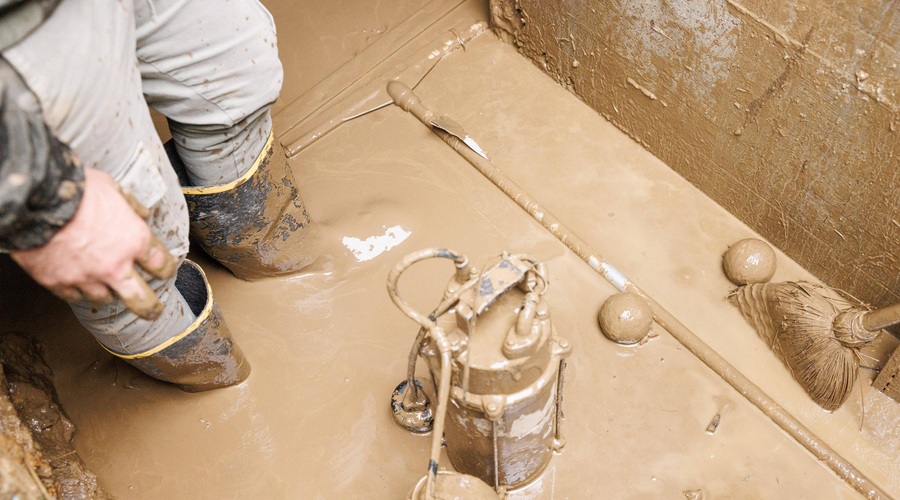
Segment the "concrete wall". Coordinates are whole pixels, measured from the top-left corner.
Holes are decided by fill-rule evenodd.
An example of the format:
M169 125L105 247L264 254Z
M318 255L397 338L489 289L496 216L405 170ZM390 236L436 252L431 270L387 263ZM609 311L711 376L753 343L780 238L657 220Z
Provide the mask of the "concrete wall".
M900 0L492 0L492 18L496 31L547 72L739 218L747 223L823 280L878 306L900 301L900 25Z

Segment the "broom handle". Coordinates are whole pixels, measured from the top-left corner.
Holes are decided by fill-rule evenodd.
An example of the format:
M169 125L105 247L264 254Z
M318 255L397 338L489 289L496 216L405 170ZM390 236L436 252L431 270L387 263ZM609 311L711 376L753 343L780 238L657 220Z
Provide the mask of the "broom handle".
M900 324L900 303L865 313L862 317L863 327L870 332L880 330L895 325Z
M436 115L421 103L417 95L406 85L396 80L387 84L388 91L397 106L413 115L420 120L553 235L597 272L602 275L619 290L635 292L645 299L653 312L654 320L697 357L805 448L834 472L867 498L891 498L880 487L813 433L719 354L700 339L674 316L591 249L589 245L573 232L489 161L479 155L455 136L432 126L431 121Z

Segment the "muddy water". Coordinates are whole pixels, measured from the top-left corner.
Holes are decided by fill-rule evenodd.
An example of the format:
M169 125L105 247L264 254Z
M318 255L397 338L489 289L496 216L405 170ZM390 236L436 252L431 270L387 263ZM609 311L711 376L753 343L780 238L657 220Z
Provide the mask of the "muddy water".
M448 246L481 262L505 249L533 254L548 265L552 287L546 295L558 330L575 345L567 373L564 432L568 444L539 480L512 498L678 498L701 489L707 498L855 498L855 494L656 325L654 339L640 347L619 347L601 336L596 317L600 304L615 291L417 121L393 106L345 125L303 152L293 164L310 211L320 224L319 240L326 252L317 268L294 278L247 283L234 279L224 269L199 256L234 335L254 365L250 379L240 386L205 394L188 394L147 378L100 350L57 301L6 269L0 276L0 327L29 330L46 342L63 405L77 426L76 447L112 494L122 498L190 497L400 498L424 475L430 438L406 433L393 424L388 409L389 394L404 375L406 356L417 327L392 306L383 285L390 267L405 253L431 246ZM813 412L805 396L723 298L730 287L720 270L722 250L749 232L498 41L487 34L441 64L417 91L432 108L462 122L492 159L615 263L746 373L823 432L834 438L891 491L898 491L888 468L877 467L894 459L875 444L898 441L883 425L897 416L889 405L868 416L865 433L855 435L856 407L834 415ZM437 261L417 267L401 280L401 290L420 311L433 307L453 269ZM789 263L779 270L782 279L803 272Z

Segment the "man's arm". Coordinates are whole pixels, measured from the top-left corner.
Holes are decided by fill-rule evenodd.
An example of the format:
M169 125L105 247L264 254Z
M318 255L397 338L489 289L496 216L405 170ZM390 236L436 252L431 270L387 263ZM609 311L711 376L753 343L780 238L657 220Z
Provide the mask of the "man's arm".
M145 319L153 319L162 312L162 304L136 270L136 264L156 278L167 279L175 274L176 261L152 233L137 212L144 208L134 206L122 195L113 179L103 172L80 166L71 151L53 135L44 122L36 99L15 71L0 57L0 249L9 251L13 259L36 281L63 299L71 301L85 298L93 302L106 303L119 296L127 307Z
M68 148L54 137L44 122L37 101L12 68L0 58L0 249L8 251L26 249L42 246L74 216L83 194L84 171Z

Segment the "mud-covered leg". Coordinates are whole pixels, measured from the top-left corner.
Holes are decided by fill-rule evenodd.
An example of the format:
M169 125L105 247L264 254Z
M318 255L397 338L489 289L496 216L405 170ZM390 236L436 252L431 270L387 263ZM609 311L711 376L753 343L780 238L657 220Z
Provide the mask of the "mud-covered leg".
M178 172L188 203L193 237L212 256L245 280L292 273L310 264L316 256L309 246L310 219L299 196L298 187L280 145L273 139L270 109L280 91L283 77L277 49L275 27L270 14L255 0L193 2L160 0L135 4L138 60L147 103L166 116L174 139L166 145L170 161Z
M316 256L310 244L311 236L310 219L297 190L294 178L282 149L271 135L249 171L236 181L216 187L183 187L188 205L191 233L204 250L231 270L237 277L250 280L286 274L302 269L314 261ZM170 142L166 145L170 158L183 183L187 182L185 171Z
M243 381L249 376L250 366L239 347L235 342L214 299L208 282L201 267L186 259L179 268L175 286L190 308L194 321L183 330L165 342L147 351L131 355L115 354L152 377L175 384L186 391L196 392L234 385Z
M153 321L144 320L126 308L120 300L103 306L81 301L70 304L79 320L107 350L155 378L176 384L185 391L195 392L233 385L243 380L249 375L249 366L240 350L235 344L215 302L204 274L196 264L183 260L175 277L165 280L149 280L150 285L164 306L161 315ZM159 235L171 252L182 258L187 246L187 210L174 173L167 171L162 176L167 187L165 196L151 208L148 224L153 232Z

